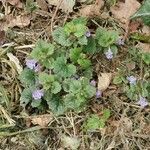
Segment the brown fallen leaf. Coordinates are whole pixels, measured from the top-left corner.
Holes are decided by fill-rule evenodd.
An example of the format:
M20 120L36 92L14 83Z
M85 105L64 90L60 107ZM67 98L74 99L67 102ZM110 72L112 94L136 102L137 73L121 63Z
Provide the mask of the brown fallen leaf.
M21 28L28 26L30 23L30 17L25 15L20 15L18 16L17 16L13 18L12 17L12 21L11 19L10 22L9 26L12 27L17 26Z
M47 2L51 5L57 6L60 0L47 0Z
M131 16L140 8L141 4L136 0L125 0L125 2L118 2L118 5L116 6L111 7L111 11L113 16L115 16L113 17L119 20L119 21L123 23L127 23L130 19L130 15Z
M98 76L98 90L103 91L105 91L108 87L111 81L112 77L112 73L100 73Z
M48 11L48 7L47 4L45 0L36 0L37 4L42 10L47 12Z
M21 1L19 0L7 0L5 1L12 5L17 7L18 8L23 8L23 5Z
M64 11L64 12L72 12L73 11L73 7L74 7L75 3L76 0L47 0L50 5L53 5L56 6L60 4L60 6L59 9L62 9L62 11ZM60 2L62 3L60 4ZM62 1L62 2L61 1Z
M5 30L5 32L8 28L12 28L16 26L22 28L28 26L30 23L30 17L26 15L13 16L11 15L7 15L4 17L6 18L0 21L1 26L1 30Z
M150 44L148 43L137 42L139 43L135 46L140 49L142 49L140 50L144 53L150 53Z
M11 53L7 53L7 55L10 61L11 62L15 65L14 66L16 69L18 73L18 74L22 74L21 73L23 69L23 67L21 66L19 61L18 58Z
M126 63L126 65L129 71L131 71L131 70L135 69L136 65L136 63L134 62L129 62L131 63Z
M31 119L32 124L41 126L42 127L47 127L50 122L53 118L51 114L43 114L45 115L41 115L30 117L30 121Z
M72 137L64 135L62 135L61 138L61 140L63 147L68 148L70 148L72 150L77 150L80 145L80 139L76 137Z
M130 33L136 32L139 26L140 26L140 22L136 21L131 21L128 26L129 29L128 29Z
M145 35L150 35L150 27L145 25L144 25L142 29L142 33L147 34Z
M95 4L87 5L81 9L80 10L80 15L86 17L99 16L100 14L100 10L103 6L104 5L104 1L102 0L97 0Z

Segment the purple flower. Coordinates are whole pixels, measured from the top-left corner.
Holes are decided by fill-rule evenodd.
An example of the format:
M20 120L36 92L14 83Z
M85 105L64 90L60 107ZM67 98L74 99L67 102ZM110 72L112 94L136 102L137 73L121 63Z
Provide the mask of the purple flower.
M120 46L125 44L124 41L124 39L120 38L119 38L116 43L117 44Z
M131 85L132 84L135 85L136 84L136 80L137 80L134 76L131 76L127 77L127 79Z
M26 66L31 69L34 69L37 63L37 61L33 59L27 59L26 62Z
M86 37L90 37L91 36L91 32L89 31L88 30L85 34Z
M96 86L96 81L95 80L91 80L90 84L93 86Z
M147 106L148 104L147 99L141 96L140 97L140 98L138 102L136 103L138 104L143 108Z
M44 95L44 91L42 90L35 90L34 92L33 90L32 96L34 100L38 100L42 98Z
M26 62L26 66L30 69L35 70L33 71L38 72L40 70L40 66L37 62L36 60L32 59L27 59Z
M110 60L111 59L113 58L113 53L111 49L109 48L107 52L105 52L105 54L106 58Z
M102 96L102 92L98 90L96 92L96 97L97 99L101 97Z

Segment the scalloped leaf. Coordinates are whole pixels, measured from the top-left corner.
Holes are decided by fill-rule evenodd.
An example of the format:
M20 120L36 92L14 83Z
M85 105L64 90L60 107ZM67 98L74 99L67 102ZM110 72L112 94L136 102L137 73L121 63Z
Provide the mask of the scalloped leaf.
M150 26L150 0L145 0L143 4L139 9L131 18L132 19L141 17L139 18L143 18L142 19L145 24Z
M35 83L35 72L33 70L26 68L21 72L21 75L20 73L19 78L22 84L26 85L27 86L34 85Z
M24 107L30 102L32 101L32 92L31 88L26 88L22 91L20 99L20 105Z
M63 46L71 46L72 44L72 43L69 38L68 35L67 35L62 27L60 27L55 30L54 31L52 34L54 41Z

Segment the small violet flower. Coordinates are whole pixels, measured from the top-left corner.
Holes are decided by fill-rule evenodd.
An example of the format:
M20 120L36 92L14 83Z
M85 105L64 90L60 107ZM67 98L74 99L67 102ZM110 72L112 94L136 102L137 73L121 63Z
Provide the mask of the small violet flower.
M107 52L105 52L105 54L106 58L110 60L111 59L113 58L113 53L111 49L109 48Z
M38 100L42 98L44 95L44 91L42 90L35 90L34 92L33 90L32 96L34 100Z
M86 37L90 37L91 36L91 32L89 31L88 30L85 34Z
M96 97L97 99L101 97L102 96L102 92L98 90L96 92Z
M141 96L140 97L140 98L138 102L136 103L138 104L143 108L147 106L148 104L147 99Z
M26 66L31 69L34 69L36 65L37 61L33 59L27 59L26 62Z
M95 80L91 80L90 84L93 86L96 86L96 81Z
M132 84L135 85L136 83L136 79L137 81L136 77L132 76L128 76L127 79L131 85Z
M38 72L40 69L40 65L38 63L37 65L37 61L33 59L27 59L26 62L26 66L30 69L35 70L33 71Z
M116 43L117 44L120 46L124 45L125 43L124 44L124 39L120 38L119 38Z

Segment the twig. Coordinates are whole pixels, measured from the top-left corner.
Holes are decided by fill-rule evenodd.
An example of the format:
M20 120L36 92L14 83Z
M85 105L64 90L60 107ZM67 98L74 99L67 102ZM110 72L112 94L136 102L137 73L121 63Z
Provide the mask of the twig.
M17 46L13 49L19 50L19 49L32 48L36 46L33 44L30 45L25 45L21 46Z
M136 134L132 133L134 134L124 134L127 136L137 137L145 139L148 138L150 138L150 135L140 134Z
M51 34L53 31L53 25L54 19L61 4L63 0L60 0L53 15L51 19Z

